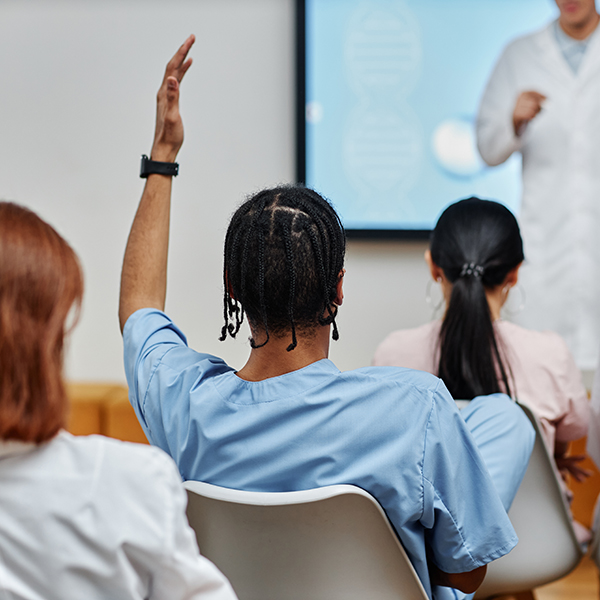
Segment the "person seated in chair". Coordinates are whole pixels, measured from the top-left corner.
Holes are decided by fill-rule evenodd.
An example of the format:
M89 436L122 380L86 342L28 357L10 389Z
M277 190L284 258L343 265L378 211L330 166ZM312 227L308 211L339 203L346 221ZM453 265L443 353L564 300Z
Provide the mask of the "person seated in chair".
M585 456L568 456L569 443L588 434L589 404L580 373L563 339L554 332L529 330L501 318L501 310L507 301L511 289L517 285L519 270L524 260L523 243L516 218L505 205L473 197L453 203L443 211L432 233L430 248L424 253L433 280L440 284L446 307L442 318L412 329L391 332L377 348L373 362L377 366L397 366L427 371L440 377L454 398L468 400L502 391L530 408L540 421L545 444L566 480L567 474L582 482L589 473L578 464ZM590 532L582 525L574 520L578 539L583 544L590 542ZM573 498L565 482L561 480L565 500Z
M83 294L83 276L76 254L63 238L35 213L14 203L0 202L0 519L0 598L16 600L236 600L230 584L211 562L199 554L196 540L185 515L186 495L174 461L157 448L96 436L74 436L65 431L69 402L62 377L63 353L67 334L76 321Z
M247 199L233 215L224 242L224 322L220 339L237 336L246 316L251 330L250 357L238 372L218 357L190 350L183 333L163 311L165 303L171 179L168 170L183 142L183 127L179 109L180 82L192 62L187 56L195 38L191 35L168 64L157 98L157 122L150 163L146 162L147 180L128 241L123 264L119 316L124 339L125 363L131 401L150 442L167 451L175 459L183 477L237 489L267 492L294 491L342 483L357 485L372 494L384 508L430 597L457 597L451 587L471 594L482 582L487 563L508 553L518 542L506 512L524 474L534 440L533 429L523 412L502 394L495 403L474 401L462 416L441 380L429 374L405 369L369 367L341 373L328 358L330 339L338 340L336 317L343 300L345 234L339 218L329 202L312 190L299 186L283 186L261 191Z

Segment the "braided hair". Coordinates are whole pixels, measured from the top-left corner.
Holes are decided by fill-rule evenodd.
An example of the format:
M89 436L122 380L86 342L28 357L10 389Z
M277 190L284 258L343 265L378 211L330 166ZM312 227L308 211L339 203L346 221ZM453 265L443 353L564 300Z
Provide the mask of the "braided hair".
M259 344L251 337L250 342L253 348L263 347L272 336L279 337L291 333L291 342L286 350L291 351L297 346L297 331L309 334L319 325L333 325L333 340L339 339L334 303L343 266L345 250L345 233L338 215L329 202L313 190L300 186L283 186L261 191L248 198L234 214L229 225L225 241L223 278L224 282L224 323L219 340L224 341L228 335L235 338L246 314L253 329L259 328L266 338Z
M502 361L485 291L502 284L510 271L524 260L522 239L515 216L502 204L472 197L451 205L441 215L432 234L430 248L432 261L441 268L452 285L452 292L440 331L439 345L440 351L438 374L454 398L471 399L476 396L502 392L512 395L509 381L510 367Z

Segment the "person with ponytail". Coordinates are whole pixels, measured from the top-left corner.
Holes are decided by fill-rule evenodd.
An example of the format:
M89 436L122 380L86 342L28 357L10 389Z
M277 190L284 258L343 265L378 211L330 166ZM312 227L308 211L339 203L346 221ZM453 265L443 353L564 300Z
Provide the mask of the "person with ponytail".
M440 377L455 399L471 400L476 397L502 393L528 406L540 420L546 444L563 472L570 472L578 480L587 475L577 464L582 457L567 457L568 442L586 436L589 417L589 404L581 376L565 343L558 334L525 329L501 318L501 309L506 302L510 290L517 284L519 269L524 259L523 246L518 224L513 214L500 203L470 197L450 205L441 215L431 235L430 247L425 254L432 278L441 285L446 307L443 318L417 328L392 332L377 348L373 363L377 365L392 365L428 371Z
M447 302L447 308L439 329L439 347L438 376L444 381L453 398L470 399L479 396L502 392L511 395L510 367L501 353L501 340L496 338L494 322L498 321L500 308L508 294L508 290L516 284L519 268L524 259L522 242L516 220L510 211L498 203L471 198L452 205L442 214L431 237L431 248L426 253L426 259L434 279L441 283Z

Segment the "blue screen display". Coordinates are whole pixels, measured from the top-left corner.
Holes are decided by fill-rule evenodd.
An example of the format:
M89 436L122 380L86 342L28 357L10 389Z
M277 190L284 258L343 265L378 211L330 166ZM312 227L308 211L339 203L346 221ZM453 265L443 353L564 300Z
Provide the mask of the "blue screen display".
M457 199L473 195L499 200L517 213L520 199L520 155L514 155L503 165L491 168L481 161L476 148L474 127L479 101L487 80L504 46L513 38L540 28L558 15L553 0L305 0L306 29L306 184L327 196L338 209L347 229L388 230L431 230L442 208Z

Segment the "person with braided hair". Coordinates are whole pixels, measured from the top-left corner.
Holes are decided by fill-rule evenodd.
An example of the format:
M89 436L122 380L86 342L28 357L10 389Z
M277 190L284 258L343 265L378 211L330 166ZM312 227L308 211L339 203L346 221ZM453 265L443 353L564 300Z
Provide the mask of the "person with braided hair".
M175 159L184 139L179 104L180 82L192 61L186 57L195 39L191 36L169 63L158 96L156 130L151 159L142 165L147 181L130 233L123 264L119 315L124 341L125 366L131 402L150 442L170 453L184 477L231 488L268 492L295 491L342 483L357 485L375 495L388 515L429 596L441 600L474 592L483 579L487 564L510 551L518 541L506 513L525 471L534 440L533 430L521 410L511 402L477 403L461 415L442 382L430 374L393 368L364 368L342 373L328 358L330 338L339 339L336 316L343 299L345 232L331 204L314 190L292 185L263 190L248 198L233 215L226 234L224 254L224 320L220 340L237 336L246 317L251 331L249 361L237 371L221 358L189 349L184 334L164 312L171 184ZM500 439L480 424L491 423L511 433ZM503 456L502 464L487 465L488 457Z
M563 339L554 332L528 330L499 317L511 289L517 284L519 269L524 260L523 245L518 224L513 214L500 203L470 197L450 205L441 215L432 233L430 247L425 256L433 279L441 284L446 306L443 318L414 329L394 331L376 349L373 365L391 365L424 370L440 377L454 398L470 400L478 396L505 393L529 407L540 420L546 444L564 475L568 472L580 481L589 473L578 466L584 456L567 456L569 442L586 436L589 419L589 404L580 373ZM580 541L588 539L587 531L577 528Z
M261 191L246 201L234 214L226 236L224 258L224 322L220 339L225 340L228 334L235 337L239 331L245 314L253 325L253 331L260 331L260 342L252 336L250 343L253 349L263 348L271 339L278 339L289 332L291 337L287 353L298 347L296 331L309 334L318 326L333 325L333 340L339 339L335 318L338 306L342 301L341 286L345 245L345 235L338 216L326 200L311 189L288 186Z

